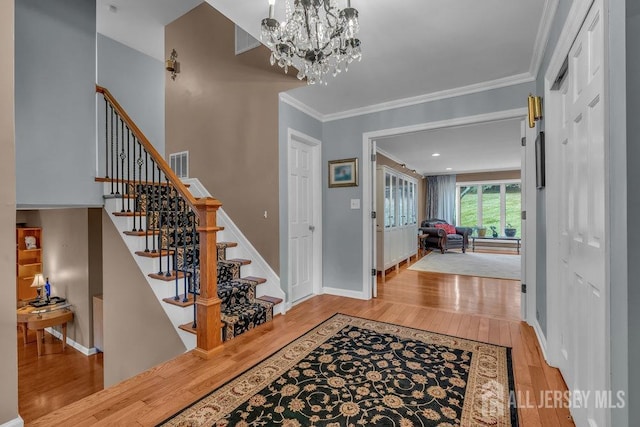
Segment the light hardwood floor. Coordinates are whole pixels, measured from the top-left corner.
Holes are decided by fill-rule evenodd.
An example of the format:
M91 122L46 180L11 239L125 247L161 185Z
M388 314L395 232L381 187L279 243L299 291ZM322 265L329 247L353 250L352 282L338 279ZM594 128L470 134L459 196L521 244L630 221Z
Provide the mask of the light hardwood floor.
M286 314L227 343L221 353L210 360L202 360L188 353L108 389L104 390L51 413L28 424L33 426L72 425L154 425L253 365L335 313L339 312L512 347L517 395L525 400L519 411L520 426L573 426L567 408L542 407L541 402L549 391L565 391L566 387L559 372L544 363L533 329L519 321L519 283L515 281L456 276L410 271L404 265L399 272L388 274L385 283L379 284L379 298L369 301L364 301L327 295L317 296L295 306Z

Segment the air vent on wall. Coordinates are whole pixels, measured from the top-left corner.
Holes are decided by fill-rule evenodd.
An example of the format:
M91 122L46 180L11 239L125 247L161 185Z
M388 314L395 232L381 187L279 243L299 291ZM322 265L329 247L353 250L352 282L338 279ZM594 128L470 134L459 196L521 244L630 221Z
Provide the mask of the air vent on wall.
M170 154L170 167L176 174L180 178L188 178L189 174L188 171L189 157L189 153L190 152L186 151Z
M251 36L251 35L238 26L236 24L235 29L235 51L236 55L243 53L260 46L260 41Z

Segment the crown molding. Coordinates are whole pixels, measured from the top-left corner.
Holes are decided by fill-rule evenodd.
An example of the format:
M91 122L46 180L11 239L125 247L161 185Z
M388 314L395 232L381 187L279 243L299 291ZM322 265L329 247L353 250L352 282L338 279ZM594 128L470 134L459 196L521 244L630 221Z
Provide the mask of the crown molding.
M321 122L326 121L323 114L312 108L288 94L282 91L279 95L279 100L293 107L317 120Z
M520 74L494 80L432 93L386 102L336 113L328 114L324 115L324 121L331 121L363 115L430 102L450 98L506 87L523 83L527 83L535 80L534 76L528 72Z
M487 91L529 82L535 81L535 76L528 72L503 78L462 87L386 102L330 114L323 114L285 92L279 93L279 99L284 102L304 113L323 123L353 117L395 109L430 102Z
M406 173L409 174L414 173L414 174L422 176L423 175L421 172L417 171L417 169L405 161L403 161L397 157L380 148L376 145L376 153L382 155L395 162L400 166L404 164L407 171ZM417 172L412 172L415 170Z
M530 74L535 77L537 76L542 63L549 38L552 26L556 13L559 2L559 0L546 0L543 10L534 46L533 54L530 66Z

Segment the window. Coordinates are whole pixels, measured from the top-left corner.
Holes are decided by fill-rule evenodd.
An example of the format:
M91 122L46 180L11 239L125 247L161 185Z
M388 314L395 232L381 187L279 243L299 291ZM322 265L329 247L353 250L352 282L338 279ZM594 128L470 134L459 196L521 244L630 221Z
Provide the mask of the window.
M505 236L504 228L516 228L516 236L520 237L521 221L521 185L519 180L500 182L485 182L457 184L457 197L456 204L458 225L469 227L483 227L487 229L487 235L491 235L491 227L494 227L499 236Z
M463 186L458 186L457 208L460 210L456 217L459 218L458 225L469 227L474 227L480 224L478 217L478 186Z

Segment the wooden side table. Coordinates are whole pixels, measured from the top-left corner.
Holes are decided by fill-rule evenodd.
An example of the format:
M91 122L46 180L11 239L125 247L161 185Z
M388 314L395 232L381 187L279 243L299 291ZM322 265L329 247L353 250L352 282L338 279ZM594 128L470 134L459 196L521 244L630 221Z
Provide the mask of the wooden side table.
M37 348L38 356L42 356L42 343L44 340L44 328L61 325L63 334L62 345L63 352L66 348L67 322L73 320L74 314L71 310L68 303L63 305L50 307L46 309L40 308L40 309L29 306L23 307L17 310L17 321L21 328L23 333L23 343L27 344L27 337L28 329L36 330L37 340Z

